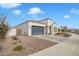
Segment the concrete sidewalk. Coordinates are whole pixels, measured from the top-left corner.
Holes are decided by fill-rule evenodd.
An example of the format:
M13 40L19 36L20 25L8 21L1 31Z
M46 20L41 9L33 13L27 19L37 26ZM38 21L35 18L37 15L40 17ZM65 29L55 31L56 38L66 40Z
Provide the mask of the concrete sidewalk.
M53 46L44 50L31 55L32 56L70 56L79 55L79 46L73 44L67 43L61 43L55 46Z
M78 35L77 36L74 34L76 36L76 40L74 36L74 39L71 39L71 38L67 40L65 40L65 41L51 47L38 52L30 55L31 56L78 56L79 54L79 39L78 37L77 39Z

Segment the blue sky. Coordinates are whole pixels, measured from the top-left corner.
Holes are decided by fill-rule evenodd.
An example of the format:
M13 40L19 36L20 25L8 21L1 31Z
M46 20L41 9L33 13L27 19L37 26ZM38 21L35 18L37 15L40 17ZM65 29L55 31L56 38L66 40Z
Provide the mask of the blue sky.
M56 22L58 22L56 23L60 26L67 26L71 28L79 28L79 4L75 3L76 4L72 4L64 3L66 4L62 3L64 4L60 3L38 3L40 4L36 3L23 3L25 4L21 3L15 3L17 4L13 3L6 4L4 3L0 3L0 13L3 13L7 16L7 20L10 25L11 26L15 26L21 23L30 19L37 19L37 20L46 18L50 18L54 20Z

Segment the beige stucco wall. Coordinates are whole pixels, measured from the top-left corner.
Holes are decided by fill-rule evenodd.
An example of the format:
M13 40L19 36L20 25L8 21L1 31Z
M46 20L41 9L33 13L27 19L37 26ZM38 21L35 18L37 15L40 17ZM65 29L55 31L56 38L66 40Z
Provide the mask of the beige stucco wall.
M58 25L57 24L53 24L52 29L52 34L54 34L58 32ZM57 27L57 31L55 33L54 31L54 27Z
M25 23L16 27L16 29L21 29L21 35L28 35L29 31L28 26L28 22Z
M21 29L21 33L22 35L26 35L31 36L32 34L32 26L40 26L45 28L45 24L33 22L27 22L21 25L16 27L16 29ZM44 31L45 33L45 30Z
M6 37L16 36L16 28L12 28L7 32Z
M49 29L50 25L52 28L51 29L51 33L54 34L58 32L59 31L55 32L54 31L54 27L57 27L58 30L58 25L56 24L54 24L54 22L50 20L43 20L41 21L43 24L44 22L47 27L47 32L49 35L50 31L50 27Z
M49 20L41 20L40 22L44 23L47 27L48 26L54 23L53 21Z

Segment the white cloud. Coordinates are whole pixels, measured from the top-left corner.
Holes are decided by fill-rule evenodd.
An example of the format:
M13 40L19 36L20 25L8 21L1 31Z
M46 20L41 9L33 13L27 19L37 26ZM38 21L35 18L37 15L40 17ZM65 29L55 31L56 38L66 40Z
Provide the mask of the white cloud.
M21 10L13 10L12 12L17 16L19 16L21 14Z
M5 8L12 8L17 7L21 5L20 3L0 3L0 7Z
M71 16L68 15L65 15L64 18L67 19Z
M71 13L73 13L79 15L79 8L78 10L72 9L71 8Z
M34 7L30 9L29 10L28 14L32 14L32 15L36 14L40 14L44 12L39 8L35 7Z

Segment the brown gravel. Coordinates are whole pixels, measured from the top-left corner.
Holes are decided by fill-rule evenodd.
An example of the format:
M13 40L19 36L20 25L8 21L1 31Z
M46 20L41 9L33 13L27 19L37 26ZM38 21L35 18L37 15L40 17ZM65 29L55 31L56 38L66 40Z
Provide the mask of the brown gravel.
M25 36L18 36L18 40L12 40L11 38L7 39L6 40L3 45L3 46L6 48L2 50L4 51L0 52L0 55L15 56L24 56L32 54L41 50L45 49L54 45L58 43L51 41L43 39L31 37ZM21 51L13 51L13 49L17 44L20 44L25 48Z

